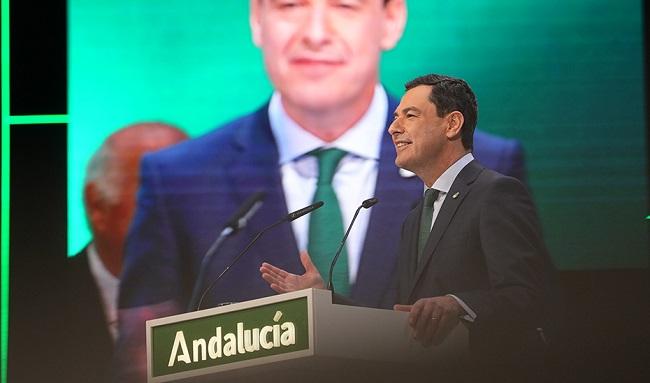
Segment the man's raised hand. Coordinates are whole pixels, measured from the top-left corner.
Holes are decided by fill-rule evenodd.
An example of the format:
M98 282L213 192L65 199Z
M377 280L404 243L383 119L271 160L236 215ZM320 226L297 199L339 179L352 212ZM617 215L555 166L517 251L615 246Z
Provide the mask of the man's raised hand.
M261 276L269 285L273 290L279 293L283 293L300 290L308 288L325 288L324 282L317 268L315 267L306 251L300 253L300 260L305 270L305 274L299 275L293 274L267 263L263 263L260 268Z

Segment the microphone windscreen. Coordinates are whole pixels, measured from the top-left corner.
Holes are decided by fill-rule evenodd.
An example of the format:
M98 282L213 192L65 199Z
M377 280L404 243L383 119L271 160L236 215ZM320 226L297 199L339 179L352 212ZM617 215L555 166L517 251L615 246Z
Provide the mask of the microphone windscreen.
M240 228L239 225L241 219L248 214L251 209L257 204L263 200L266 194L265 192L259 191L250 196L230 218L226 223L226 227L229 227L236 231Z
M378 199L374 197L367 199L362 202L362 207L366 209L373 206L377 203L378 203Z
M286 218L287 220L292 221L317 209L323 206L324 202L322 201L318 201L306 207L293 212L288 214Z

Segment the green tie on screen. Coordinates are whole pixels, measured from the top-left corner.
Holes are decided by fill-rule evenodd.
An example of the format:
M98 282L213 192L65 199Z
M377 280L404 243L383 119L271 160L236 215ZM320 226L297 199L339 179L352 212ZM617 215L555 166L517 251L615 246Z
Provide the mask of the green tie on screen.
M323 207L310 214L308 251L314 264L317 268L324 280L327 280L331 261L344 233L343 222L338 200L332 185L332 181L337 167L342 158L346 155L346 152L338 149L318 150L312 153L318 160L319 173L314 201L322 200L324 203ZM339 259L333 271L333 285L338 294L349 295L349 281L347 250L343 248Z
M424 196L424 200L420 223L420 227L418 241L418 265L419 263L425 246L431 231L434 208L433 206L438 197L439 191L435 189L426 189Z

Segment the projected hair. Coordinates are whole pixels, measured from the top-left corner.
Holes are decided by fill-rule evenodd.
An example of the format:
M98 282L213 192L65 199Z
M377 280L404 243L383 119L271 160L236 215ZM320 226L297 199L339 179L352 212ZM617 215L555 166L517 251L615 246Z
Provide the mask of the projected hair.
M123 178L118 171L114 169L116 166L115 161L119 161L115 152L114 146L109 139L104 142L96 153L92 157L87 167L84 185L92 183L96 185L97 189L104 200L109 203L114 203L118 202L120 189L123 182Z
M136 145L142 143L161 140L166 145L161 145L160 148L188 138L185 132L173 125L161 122L142 122L129 125L117 131L107 138L90 160L86 170L85 185L92 183L96 186L100 194L107 203L119 203L120 194L127 176L122 166L125 160L123 155L131 149L124 147L124 143Z

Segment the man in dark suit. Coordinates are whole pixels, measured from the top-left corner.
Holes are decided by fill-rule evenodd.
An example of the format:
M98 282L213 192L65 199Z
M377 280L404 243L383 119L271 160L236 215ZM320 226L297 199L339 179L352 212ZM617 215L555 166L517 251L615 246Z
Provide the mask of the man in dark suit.
M67 382L103 382L109 375L115 339L117 335L117 291L122 264L123 248L127 230L134 211L140 158L144 153L158 150L186 139L188 135L174 127L160 123L137 123L119 130L108 137L91 159L87 169L84 190L84 200L89 226L93 236L92 242L76 255L68 259L66 274L65 339L68 343L61 352L68 359L62 379Z
M462 319L470 330L470 353L473 365L479 377L535 377L539 373L545 346L544 327L547 323L552 293L553 267L543 241L535 208L525 186L518 180L485 168L472 156L477 110L475 95L464 81L446 76L430 75L415 79L406 85L407 91L395 111L389 130L397 153L395 162L399 167L413 171L424 182L425 196L408 215L401 229L397 278L397 310L409 312L409 322L414 338L426 346L441 342ZM306 273L299 275L265 262L260 269L262 276L276 292L286 292L309 287L323 287L323 280L306 253L301 258Z
M441 341L462 319L470 329L470 348L473 362L493 372L512 375L516 371L528 375L541 365L545 340L544 329L550 316L553 281L553 267L542 238L541 229L534 205L524 185L517 180L485 168L472 157L473 135L477 117L476 99L465 81L444 76L430 75L415 79L406 85L407 91L395 112L395 118L389 130L397 151L395 163L416 173L426 186L425 197L407 217L403 225L398 270L398 310L410 311L409 320L415 338L427 345Z
M391 307L395 300L395 290L389 282L395 272L398 235L392 230L418 199L422 186L412 175L401 172L394 166L392 138L386 133L396 103L377 82L380 51L391 49L400 38L406 21L406 8L403 0L355 2L347 6L323 0L286 4L282 2L255 0L251 2L251 27L254 42L262 49L267 72L276 90L267 105L212 132L165 151L144 158L142 165L142 182L135 219L127 241L125 267L120 290L120 380L144 379L144 320L183 312L187 306L204 255L228 218L247 197L258 191L266 191L264 205L243 231L226 241L207 268L206 276L213 277L219 274L255 233L294 210L309 204L317 193L320 161L313 157L316 152L333 149L343 152L339 164L334 166L331 184L338 200L341 226L346 226L354 210L363 199L375 196L382 202L360 217L346 247L348 266L342 272L348 276L349 297L368 307ZM259 264L266 260L294 272L302 270L298 252L312 249L312 235L309 231L309 218L305 217L275 229L259 241L206 297L203 307L267 296L274 293L257 275ZM523 178L523 156L518 142L482 134L476 151L499 168ZM333 238L332 251L342 235L342 231Z

